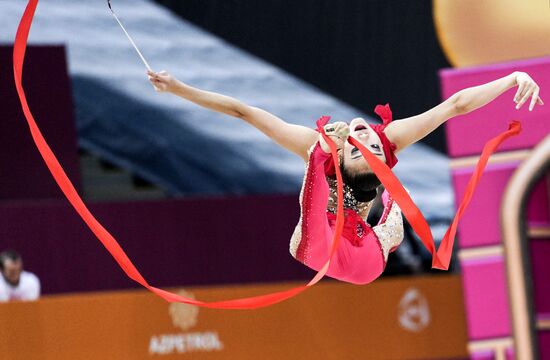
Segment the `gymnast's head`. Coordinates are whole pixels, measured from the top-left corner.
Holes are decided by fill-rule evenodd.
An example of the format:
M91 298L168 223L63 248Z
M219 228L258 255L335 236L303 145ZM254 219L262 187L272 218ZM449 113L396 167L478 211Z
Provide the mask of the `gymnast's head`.
M377 189L381 184L379 180L363 157L359 149L351 144L346 140L342 148L340 165L342 172L344 183L353 189L354 196L360 201L369 201L376 197ZM382 161L386 162L386 156L385 156L382 142L379 136L368 124L363 118L355 118L349 125L350 136L360 142L369 150Z

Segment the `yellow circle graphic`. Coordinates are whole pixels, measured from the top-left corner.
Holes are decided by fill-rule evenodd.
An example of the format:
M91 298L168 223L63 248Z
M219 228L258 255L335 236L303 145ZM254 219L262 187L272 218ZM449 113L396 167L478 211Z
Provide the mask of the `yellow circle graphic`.
M433 10L436 29L440 43L450 62L457 67L462 67L494 63L513 60L546 56L550 56L550 0L433 0Z

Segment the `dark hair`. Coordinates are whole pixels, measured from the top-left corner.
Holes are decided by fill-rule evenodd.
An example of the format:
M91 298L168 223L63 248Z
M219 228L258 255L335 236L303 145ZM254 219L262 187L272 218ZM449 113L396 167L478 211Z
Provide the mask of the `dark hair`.
M372 200L376 197L377 193L377 189L381 184L381 183L377 176L372 172L363 172L354 174L348 171L343 165L340 166L342 173L343 181L346 185L352 189L354 197L361 202L368 202Z
M21 260L21 255L17 252L14 250L7 250L1 253L0 254L0 270L4 271L4 264L6 260L16 261Z

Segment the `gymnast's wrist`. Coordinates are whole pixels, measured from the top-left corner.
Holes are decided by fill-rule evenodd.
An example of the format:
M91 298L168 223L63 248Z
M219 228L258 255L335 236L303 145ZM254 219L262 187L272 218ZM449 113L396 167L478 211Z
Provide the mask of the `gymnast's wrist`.
M508 76L508 77L510 81L509 84L509 88L514 88L512 87L518 86L518 78L520 74L522 74L523 73L519 71L515 71Z
M336 135L327 135L328 138L333 141L336 147L337 151L340 151L343 146L343 142L344 140L340 137ZM320 133L319 135L319 144L322 150L326 153L331 153L331 149L324 137Z
M320 147L323 152L328 154L331 152L330 148L328 144L322 136L320 134L318 142Z
M172 78L167 84L167 91L173 94L179 95L180 94L184 94L188 89L190 87L179 80L175 78Z

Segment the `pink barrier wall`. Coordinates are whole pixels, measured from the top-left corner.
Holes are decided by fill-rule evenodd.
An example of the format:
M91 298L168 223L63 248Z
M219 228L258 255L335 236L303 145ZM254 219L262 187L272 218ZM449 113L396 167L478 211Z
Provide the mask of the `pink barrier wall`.
M498 360L503 359L502 355L496 353L496 351L480 351L472 354L470 358L472 360ZM507 360L514 360L515 358L513 350L514 349L508 348L504 351L504 359Z
M502 163L488 165L474 197L459 226L458 241L461 250L461 263L469 336L472 342L483 340L511 338L511 328L505 263L502 254L500 227L500 211L502 195L511 177L519 165L519 161L512 160ZM519 111L515 110L513 99L516 87L498 98L487 106L447 123L446 129L450 156L457 159L469 156L479 156L485 143L491 138L505 130L510 120L521 120L524 132L501 145L500 152L531 149L550 132L550 106L537 107L532 113L525 107ZM538 82L542 89L550 89L550 57L538 59L483 66L474 68L445 70L440 73L443 97L447 98L459 90L491 81L517 71L527 72ZM548 261L550 257L550 241L546 239L532 239L530 243L534 291L535 311L539 317L550 315L549 279ZM527 229L550 228L550 182L546 176L533 187L525 210ZM453 181L457 203L461 198L474 167L457 167L452 170ZM488 348L486 352L481 350L472 355L474 359L487 359L500 358L502 349ZM541 345L541 355L550 357L548 346ZM513 349L509 348L505 355L507 359L514 359ZM541 333L541 339L549 340L547 333Z
M488 166L486 171L481 179L475 194L459 225L459 244L461 248L466 248L478 246L499 244L501 240L499 222L499 211L502 193L511 175L517 166L517 162L512 164L498 165L492 165ZM456 199L462 199L467 184L473 172L473 168L453 170L453 181Z
M459 224L459 243L461 248L467 248L481 246L495 245L501 243L500 224L500 214L501 198L510 178L520 163L514 162L502 164L489 165L482 177L470 205ZM550 226L549 206L546 180L542 179L534 188L527 207L527 218L530 226ZM468 182L473 172L473 168L453 170L452 175L456 199L462 198Z
M516 137L507 142L502 146L500 151L530 148L534 144L538 143L546 134L550 133L550 106L537 107L537 111L529 112L525 106L519 111L515 110L515 105L513 101L514 91L513 89L481 109L449 122L447 126L447 137L449 154L453 157L481 154L482 147L488 139L506 129L508 123L512 120L521 120L524 130L522 136ZM516 71L524 71L528 73L538 82L542 89L550 89L550 57L477 67L468 69L459 69L443 70L440 74L443 98L447 98L456 92L467 87L473 86L492 81Z
M473 354L472 353L471 360L494 360L496 359L494 351L480 351L482 352L477 352Z
M469 338L473 340L477 340L502 337L509 335L511 330L511 324L508 312L509 303L508 302L505 275L504 261L502 257L498 256L476 260L462 261L461 264L467 319L468 319L468 330Z

